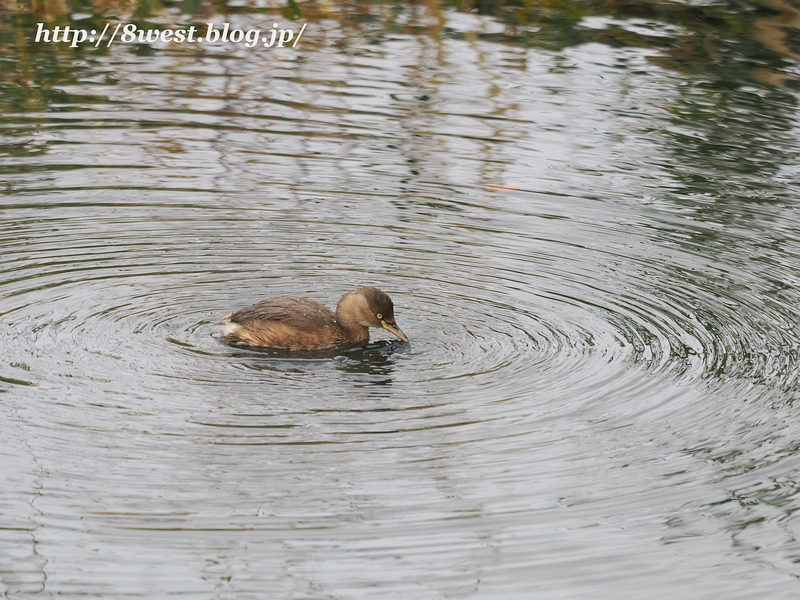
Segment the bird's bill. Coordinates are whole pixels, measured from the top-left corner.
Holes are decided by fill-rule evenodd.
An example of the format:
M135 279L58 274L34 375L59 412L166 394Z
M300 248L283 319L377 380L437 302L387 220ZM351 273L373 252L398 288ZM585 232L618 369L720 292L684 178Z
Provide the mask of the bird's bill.
M381 326L399 339L405 342L409 341L406 335L393 323L388 323L385 321L381 321Z

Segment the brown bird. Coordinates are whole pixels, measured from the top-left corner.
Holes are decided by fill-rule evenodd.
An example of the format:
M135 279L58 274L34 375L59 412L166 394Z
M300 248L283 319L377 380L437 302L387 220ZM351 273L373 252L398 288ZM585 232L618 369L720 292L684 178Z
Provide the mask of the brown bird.
M306 298L292 297L271 298L226 315L212 332L228 345L254 349L317 350L349 347L369 341L369 327L384 328L402 341L409 341L395 323L393 302L389 296L375 287L362 287L344 295L338 303L335 313L322 304Z

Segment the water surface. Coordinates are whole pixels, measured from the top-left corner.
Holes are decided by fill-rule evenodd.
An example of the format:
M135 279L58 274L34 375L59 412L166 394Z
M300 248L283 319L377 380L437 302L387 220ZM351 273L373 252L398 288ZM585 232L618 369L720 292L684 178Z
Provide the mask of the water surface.
M797 595L798 561L798 317L800 266L797 99L791 32L767 7L653 5L646 9L579 3L562 6L462 5L221 3L198 6L187 2L160 6L55 6L46 9L6 4L0 34L0 182L0 589L5 596L245 598L638 598L656 588L662 598L793 598ZM208 334L223 314L269 296L300 294L333 306L344 291L375 284L392 295L407 345L379 333L369 346L327 357L285 357L226 348ZM116 44L107 50L36 44L29 38L39 20L102 27L106 19L152 26L226 20L244 28L308 22L300 47L268 50L221 44L185 47Z

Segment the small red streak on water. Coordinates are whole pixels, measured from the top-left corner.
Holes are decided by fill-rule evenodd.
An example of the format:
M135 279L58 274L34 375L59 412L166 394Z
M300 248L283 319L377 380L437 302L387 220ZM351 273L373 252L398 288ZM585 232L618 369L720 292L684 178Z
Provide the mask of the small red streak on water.
M486 187L486 191L493 193L497 193L515 190L519 188L520 184L519 182L508 182L508 183L497 185L491 185Z

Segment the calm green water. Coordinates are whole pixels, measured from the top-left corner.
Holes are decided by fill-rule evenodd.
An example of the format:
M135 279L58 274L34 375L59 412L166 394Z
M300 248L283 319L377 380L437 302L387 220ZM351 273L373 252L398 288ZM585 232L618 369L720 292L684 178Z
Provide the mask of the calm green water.
M3 597L410 599L643 598L796 599L800 584L798 323L800 248L797 34L791 5L578 3L462 5L306 2L30 3L2 0L0 8L0 592ZM368 347L326 358L287 358L226 348L208 334L223 314L269 296L301 294L333 306L344 291L374 284L391 294L409 346L380 335ZM206 27L208 21L244 30L305 29L297 47L113 42L111 46L34 41L38 23L96 31L131 22L142 28Z

